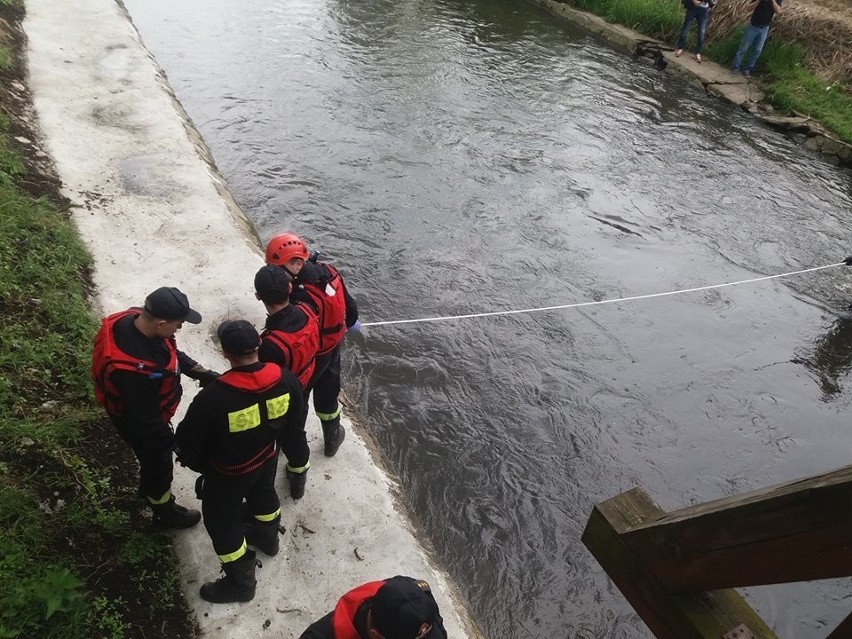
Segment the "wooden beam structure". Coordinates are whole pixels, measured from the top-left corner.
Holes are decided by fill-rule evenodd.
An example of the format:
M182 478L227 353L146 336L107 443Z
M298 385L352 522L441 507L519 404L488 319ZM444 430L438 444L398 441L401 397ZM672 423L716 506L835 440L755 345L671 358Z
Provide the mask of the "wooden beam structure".
M852 636L852 615L850 615L825 639L847 639Z
M852 466L834 472L695 506L665 514L656 521L637 526L624 533L623 540L646 569L675 591L692 591L793 582L849 576L852 572Z
M581 539L658 639L778 639L774 633L732 588L849 576L852 571L852 465L826 474L665 513L639 487L595 506ZM852 614L826 638L841 639L852 637Z
M624 534L637 526L658 520L666 514L640 489L636 488L595 506L581 539L658 639L720 639L743 624L755 639L778 639L773 632L735 591L728 590L691 594L676 594L655 576L646 570L632 550L623 540Z

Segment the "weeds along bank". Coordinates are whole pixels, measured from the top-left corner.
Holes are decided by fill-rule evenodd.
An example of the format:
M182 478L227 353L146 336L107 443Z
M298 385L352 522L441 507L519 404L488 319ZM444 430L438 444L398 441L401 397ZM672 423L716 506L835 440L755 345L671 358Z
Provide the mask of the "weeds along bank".
M136 478L135 462L115 436L90 396L89 361L96 321L87 304L91 260L69 218L68 210L31 126L30 100L25 83L25 43L19 27L24 12L21 0L0 0L0 529L4 534L0 559L0 637L53 639L130 638L187 638L195 634L184 605L170 535L151 533L135 496Z
M768 100L777 108L785 112L805 114L822 124L832 134L845 143L852 144L852 46L852 6L839 0L785 0L782 13L773 20L769 38L759 60L754 81L759 83ZM674 44L683 21L684 9L680 0L549 0L598 15L610 22L623 25L648 36ZM707 29L704 57L729 67L739 44L741 35L754 7L754 0L719 0L711 13Z

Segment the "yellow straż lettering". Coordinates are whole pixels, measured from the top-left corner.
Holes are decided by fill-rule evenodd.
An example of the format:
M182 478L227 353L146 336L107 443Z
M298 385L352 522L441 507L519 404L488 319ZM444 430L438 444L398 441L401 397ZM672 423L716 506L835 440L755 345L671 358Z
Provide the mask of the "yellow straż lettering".
M268 415L270 419L276 419L283 416L289 408L290 394L286 392L286 394L273 398L267 400L266 405Z
M261 423L260 410L259 404L255 404L247 408L237 411L228 414L229 428L229 432L239 432L258 427Z

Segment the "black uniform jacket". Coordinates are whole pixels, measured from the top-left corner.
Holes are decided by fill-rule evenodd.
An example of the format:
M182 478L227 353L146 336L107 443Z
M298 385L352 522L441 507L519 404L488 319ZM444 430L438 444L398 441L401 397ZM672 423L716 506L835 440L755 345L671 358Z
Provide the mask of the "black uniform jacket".
M312 624L300 635L299 639L334 639L333 624L332 623L334 612L331 612ZM353 622L356 630L362 639L370 639L369 635L366 628L366 619L369 608L369 603L366 603L359 607Z
M212 471L227 475L248 474L268 458L270 446L274 452L275 430L292 428L301 429L302 391L298 380L288 371L275 364L257 363L232 369L200 391L191 404L175 433L177 454L179 462L197 472L205 473Z
M111 375L111 380L117 389L124 407L124 414L120 419L131 426L134 432L140 437L144 437L146 433L158 433L164 427L159 402L159 392L162 378L153 378L130 371L114 371ZM162 366L168 365L170 358L169 348L162 338L149 338L136 328L134 321L136 316L128 315L114 324L112 336L117 346L130 356L155 363ZM177 354L180 371L187 371L196 366L197 362L178 349ZM178 384L176 401L179 400L182 390Z

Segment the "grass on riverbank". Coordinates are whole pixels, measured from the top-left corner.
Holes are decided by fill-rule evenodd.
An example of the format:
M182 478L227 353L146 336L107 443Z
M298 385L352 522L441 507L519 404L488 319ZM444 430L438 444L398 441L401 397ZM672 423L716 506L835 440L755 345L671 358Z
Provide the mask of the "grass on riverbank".
M852 94L849 87L839 82L827 82L805 68L803 49L799 45L782 43L774 39L768 41L759 58L757 70L765 74L761 82L762 88L773 105L784 112L797 112L806 114L820 122L840 139L852 145ZM728 64L732 61L738 47L742 31L742 27L727 38L708 46L707 53L710 58Z
M782 42L773 32L758 61L757 78L770 102L782 111L804 113L821 123L842 141L852 144L852 86L841 81L828 82L807 68L805 52L800 44ZM651 37L667 42L675 43L683 21L684 12L680 0L570 0L569 4L598 15L610 22L621 24ZM713 34L714 22L711 17L704 57L725 66L730 66L739 44L745 22L720 34ZM690 46L694 46L694 25L690 34Z
M4 531L0 560L0 638L80 639L181 638L195 634L185 611L170 536L149 531L135 494L136 464L90 397L89 365L90 350L96 323L87 305L91 259L79 239L58 195L47 196L57 181L36 172L14 146L13 136L33 136L21 128L20 103L3 89L22 77L21 69L14 69L22 40L0 32L12 45L0 59L0 109L0 530ZM20 10L9 19L10 2L0 0L0 27L20 18Z

